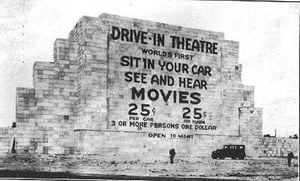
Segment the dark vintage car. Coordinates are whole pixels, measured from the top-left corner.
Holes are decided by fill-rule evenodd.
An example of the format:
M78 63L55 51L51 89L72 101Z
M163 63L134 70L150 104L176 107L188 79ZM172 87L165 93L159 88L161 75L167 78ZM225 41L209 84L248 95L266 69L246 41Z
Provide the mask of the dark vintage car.
M231 157L233 159L244 159L246 157L245 150L245 145L225 145L224 144L223 149L218 149L215 151L213 151L211 157L214 159L218 159L216 158L223 159L227 157Z

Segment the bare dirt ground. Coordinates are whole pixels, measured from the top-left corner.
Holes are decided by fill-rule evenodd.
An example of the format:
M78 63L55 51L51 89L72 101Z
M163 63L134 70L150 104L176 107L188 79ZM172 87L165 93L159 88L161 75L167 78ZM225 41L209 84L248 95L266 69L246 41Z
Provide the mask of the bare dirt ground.
M298 173L298 159L293 159L291 167L287 167L287 158L247 158L244 160L233 160L229 159L221 160L214 160L208 157L189 158L183 157L175 157L175 163L173 164L168 163L168 157L156 160L152 159L143 161L139 160L131 159L124 160L124 158L114 158L109 161L105 160L99 156L92 155L88 156L60 155L9 155L0 157L0 170L28 171L41 172L61 172L81 174L121 175L140 176L146 176L181 177L196 178L201 177L248 180L299 180Z

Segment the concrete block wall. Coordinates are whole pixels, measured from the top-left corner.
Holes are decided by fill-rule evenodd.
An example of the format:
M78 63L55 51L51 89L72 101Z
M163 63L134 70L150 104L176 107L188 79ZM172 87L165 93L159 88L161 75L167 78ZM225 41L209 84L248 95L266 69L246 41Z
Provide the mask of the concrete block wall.
M72 150L74 146L73 139L73 127L77 121L78 87L78 79L77 75L78 69L78 61L77 59L78 43L63 39L57 39L54 44L54 58L53 69L51 69L47 72L43 72L43 76L48 76L44 79L37 76L35 89L43 94L37 95L40 101L38 103L38 108L41 107L39 113L41 114L40 125L46 132L45 134L49 135L46 143L38 145L38 152L59 153L64 153L69 150ZM46 68L41 63L37 63L34 67L34 73L37 74ZM46 85L42 87L40 84Z
M17 88L17 101L16 108L17 132L21 135L17 139L18 145L17 150L18 152L41 153L63 153L67 150L72 150L74 146L73 139L73 129L74 125L77 120L77 105L78 99L77 94L77 73L78 69L77 52L78 47L77 43L62 39L57 39L54 44L54 62L35 62L33 69L33 89L21 88Z
M38 139L34 133L36 132L35 129L36 128L35 121L36 120L38 116L36 113L37 112L36 107L37 103L37 99L35 95L35 89L23 88L17 88L16 99L16 131L19 135L20 136L16 138L17 146L17 150L21 150L25 152L33 152L36 147L36 142L33 140Z
M203 105L210 108L213 113L209 120L215 123L219 129L215 132L204 132L197 133L190 130L182 132L188 134L197 134L194 140L196 144L189 144L198 148L202 147L204 151L200 154L192 153L196 155L209 155L213 149L220 148L224 144L247 144L249 155L257 155L253 150L259 152L259 149L254 141L261 136L261 114L256 116L252 116L251 121L239 119L239 108L248 106L254 109L254 87L242 85L241 80L241 70L242 66L238 63L238 42L224 40L224 36L222 33L200 30L191 29L177 26L104 14L98 18L86 17L81 18L68 37L72 40L79 41L84 49L86 54L82 54L81 63L86 66L84 70L89 73L84 78L85 82L93 81L97 81L95 76L90 76L92 63L99 64L105 64L109 67L103 67L104 79L100 81L102 84L101 89L106 87L106 91L94 97L89 96L95 101L90 100L98 109L92 109L90 104L83 104L86 108L81 110L83 114L87 112L87 117L81 117L78 129L75 129L76 145L81 145L79 150L83 153L91 152L101 154L105 154L105 144L101 142L107 142L117 150L124 149L117 146L120 142L109 141L113 135L118 137L116 140L124 140L123 145L130 147L137 135L142 142L149 142L150 138L142 134L152 131L156 132L162 131L171 132L164 130L153 130L145 128L139 131L135 128L113 127L110 125L112 120L123 120L128 110L128 104L131 100L129 91L133 84L124 84L123 75L129 69L120 66L119 60L122 55L135 56L143 56L140 51L141 45L124 42L110 40L107 35L111 30L111 26L117 26L142 30L149 33L162 32L167 35L173 34L195 38L202 38L220 42L220 54L213 56L209 55L203 56L196 53L192 54L203 63L211 66L216 75L208 80L210 91L202 93L208 100L203 99ZM145 101L150 105L157 107L165 112L157 119L163 122L173 121L178 122L180 119L180 113L171 110L178 108L178 105L171 103ZM95 49L106 46L108 49L100 49L108 52L101 59L95 62L87 57L93 55ZM248 138L243 139L241 133L241 127L249 126L252 130L259 129L252 134L243 134ZM132 71L141 72L146 72L150 75L163 73L155 70L145 70L139 67L132 69ZM216 144L200 139L201 135L205 135L212 140L220 140ZM99 88L87 83L86 87L92 93L99 90ZM157 152L168 149L167 143L166 146L160 145ZM149 88L154 86L136 84L133 86ZM99 120L91 119L91 115L101 115ZM157 139L161 142L165 143L170 142L170 140ZM171 72L163 74L172 76L176 76L176 74ZM170 50L170 44L165 46L164 50ZM158 58L154 56L146 56L149 58ZM124 139L123 131L127 133ZM227 139L230 137L236 137L236 139ZM102 126L97 126L100 121ZM255 127L251 124L259 124ZM138 150L143 148L141 147L135 149ZM186 143L191 142L186 139ZM154 48L149 45L146 47ZM184 63L180 60L175 61ZM105 94L106 100L103 98ZM81 125L83 129L79 129ZM89 139L82 139L84 137Z
M262 110L261 108L247 107L242 107L239 109L240 127L240 134L242 138L242 143L246 145L246 155L257 157L262 155Z
M242 144L242 137L236 136L226 136L222 135L218 136L206 135L196 135L194 139L184 140L186 139L173 139L149 138L146 132L129 132L105 130L101 131L93 130L76 130L75 135L77 148L77 152L81 154L96 154L106 158L107 160L111 159L113 160L119 158L147 160L169 160L169 150L173 147L176 151L176 157L189 157L210 156L212 151L218 149L222 148L224 144Z
M287 153L293 152L294 156L299 156L299 139L295 139L282 137L265 137L262 139L263 143L263 152L262 156L273 157L285 157L289 154Z
M3 154L11 153L12 149L13 140L15 135L14 134L14 128L5 127L1 127L3 128L0 128L0 155L5 155Z
M106 128L106 124L104 120L107 120L106 104L107 98L107 80L106 76L107 72L107 41L108 31L102 26L102 22L97 18L91 17L82 17L71 32L70 31L69 38L70 40L78 42L80 46L78 50L79 69L78 70L78 121L76 125L75 124L75 129L102 129Z
M225 144L245 144L247 149L247 155L256 156L260 154L262 122L261 116L262 111L254 107L254 88L242 84L241 74L242 68L238 61L239 42L224 40L224 33L182 27L178 26L106 14L102 14L98 18L83 16L70 33L68 39L57 39L54 44L53 55L53 62L35 62L33 70L33 89L23 88L17 88L17 119L16 135L19 152L44 153L54 154L59 153L74 154L93 154L118 156L141 157L152 154L155 158L168 156L168 150L173 146L181 156L209 156L211 151L221 147ZM132 102L131 91L132 87L149 89L153 88L162 90L183 91L196 91L201 93L201 102L199 106L208 112L204 123L214 125L218 128L214 130L199 130L187 129L143 128L119 126L112 126L113 122L128 120L128 104ZM141 67L125 67L120 65L120 57L125 55L155 59L156 67L158 61L184 63L189 66L196 65L211 66L212 76L195 75L164 71L157 69L152 70ZM158 75L172 76L176 79L181 77L208 81L207 90L197 90L175 86L171 86L130 83L124 82L124 75L126 71L145 73L149 76ZM139 106L146 103L152 108L156 108L156 114L153 113L154 122L162 123L183 124L182 107L189 106L170 101L151 101L146 99L133 101ZM165 46L161 47L111 39L112 26L116 26L143 31L152 36L156 33L163 33L166 37ZM218 43L218 54L210 54L171 48L170 35L204 40ZM142 54L141 48L147 48L192 55L195 59L188 61L181 59L163 57ZM156 138L148 136L155 133L160 134L177 134L192 135L193 138L186 139Z

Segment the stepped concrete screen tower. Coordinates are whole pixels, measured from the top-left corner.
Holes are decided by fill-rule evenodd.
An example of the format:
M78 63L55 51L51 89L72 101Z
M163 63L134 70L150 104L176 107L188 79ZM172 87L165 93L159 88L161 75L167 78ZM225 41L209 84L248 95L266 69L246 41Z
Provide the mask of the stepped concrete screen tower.
M97 18L83 16L70 33L68 39L57 39L54 44L54 62L35 62L33 69L33 88L17 88L16 113L16 130L13 136L15 148L17 152L56 154L97 154L105 156L130 156L139 158L145 155L153 157L168 156L168 150L175 148L178 156L209 156L211 152L225 144L246 144L246 156L257 156L261 155L262 135L262 110L254 107L254 87L242 84L241 75L242 67L238 62L238 42L225 40L223 33L195 29L142 20L128 18L106 14L102 14Z

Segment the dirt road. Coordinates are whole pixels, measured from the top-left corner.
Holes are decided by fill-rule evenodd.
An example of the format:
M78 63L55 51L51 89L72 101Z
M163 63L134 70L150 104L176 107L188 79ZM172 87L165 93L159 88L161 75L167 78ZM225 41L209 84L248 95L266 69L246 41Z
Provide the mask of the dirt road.
M189 158L183 157L179 158L175 158L175 163L173 164L168 163L168 158L142 160L128 159L125 162L124 158L113 158L109 161L105 160L101 157L97 156L87 156L43 155L11 155L9 156L2 156L0 160L0 169L3 170L34 171L41 172L63 172L81 174L87 174L91 175L95 174L110 175L116 175L162 177L183 177L194 178L198 177L221 178L227 178L247 180L298 180L298 160L294 158L292 167L288 167L286 158L261 158L255 159L247 158L244 160L233 160L229 159L221 160L214 160L207 157Z

